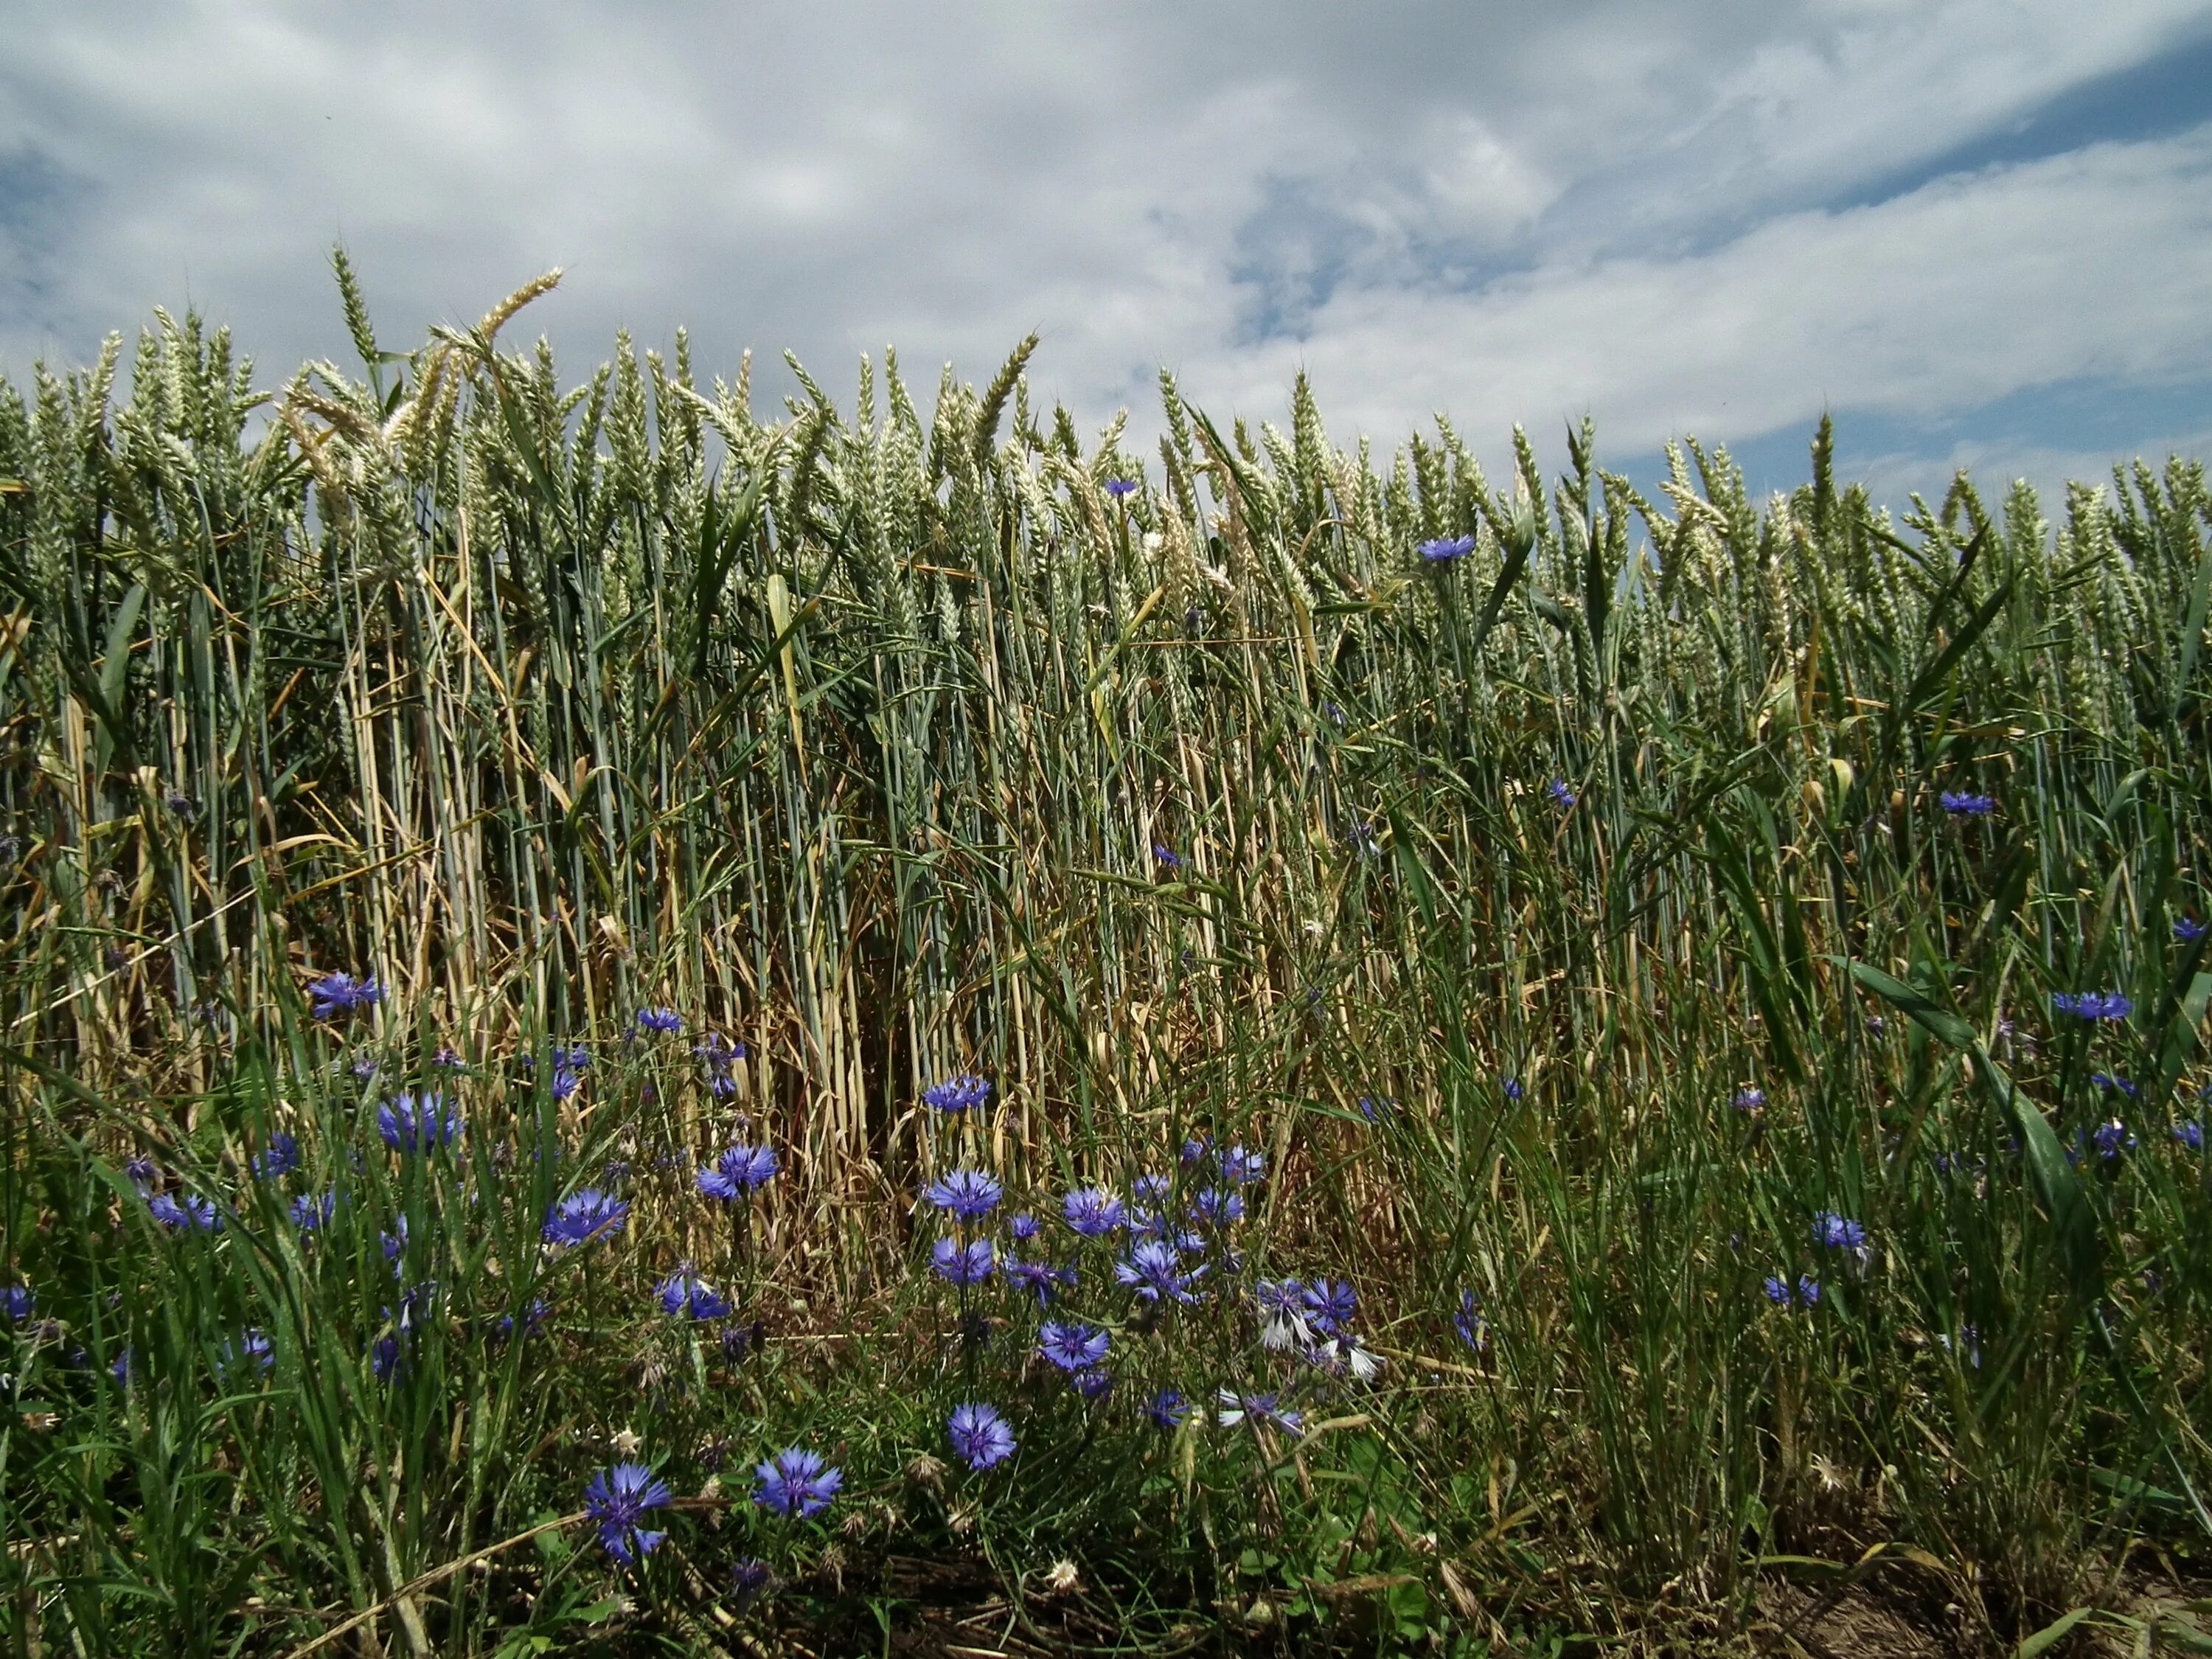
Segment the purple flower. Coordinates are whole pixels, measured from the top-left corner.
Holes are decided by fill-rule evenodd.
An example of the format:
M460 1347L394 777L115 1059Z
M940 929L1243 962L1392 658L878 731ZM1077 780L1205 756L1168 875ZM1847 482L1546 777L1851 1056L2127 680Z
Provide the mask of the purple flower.
M1219 1424L1229 1427L1249 1419L1253 1425L1267 1424L1293 1434L1303 1431L1303 1418L1301 1413L1280 1407L1277 1394L1244 1395L1225 1387L1219 1390L1220 1407L1217 1414Z
M1048 1322L1041 1328L1038 1352L1049 1362L1063 1370L1072 1372L1097 1366L1106 1358L1110 1344L1108 1332L1071 1322Z
M937 1240L932 1249L933 1269L954 1285L967 1286L981 1283L991 1276L996 1264L994 1249L988 1239L978 1239L963 1245L950 1237Z
M143 1197L150 1198L153 1186L159 1177L158 1167L151 1158L140 1155L127 1160L124 1166L125 1175Z
M1865 1248L1867 1235L1863 1224L1832 1211L1823 1211L1815 1217L1814 1227L1814 1241L1824 1248L1833 1249L1860 1250Z
M1018 1243L1027 1243L1036 1237L1040 1231L1040 1224L1034 1214L1025 1212L1012 1216L1007 1224L1010 1237Z
M961 1073L934 1084L924 1091L923 1098L926 1104L941 1112L956 1115L979 1108L987 1103L992 1092L992 1084L973 1073Z
M330 1220L335 1208L336 1196L335 1192L326 1192L319 1195L302 1194L294 1198L289 1209L294 1226L303 1232L312 1232L319 1230Z
M1179 1251L1164 1241L1149 1240L1134 1244L1128 1258L1116 1264L1115 1275L1118 1283L1134 1289L1140 1298L1153 1302L1168 1301L1188 1304L1197 1299L1190 1286L1207 1270L1203 1265L1188 1273L1182 1269Z
M180 1197L163 1194L149 1200L149 1208L154 1218L169 1231L220 1231L223 1221L210 1200L198 1194L186 1194Z
M573 1097L580 1089L583 1079L582 1073L575 1068L563 1065L556 1067L553 1075L550 1091L554 1099L564 1101Z
M402 1343L398 1334L389 1333L380 1337L372 1346L369 1355L374 1376L380 1382L389 1382L399 1370L404 1356Z
M1194 1167L1202 1163L1212 1152L1212 1144L1209 1137L1195 1136L1185 1139L1181 1146L1179 1154L1181 1162L1185 1168Z
M1416 550L1424 560L1434 562L1448 562L1463 558L1474 550L1478 540L1473 534L1453 538L1443 538L1426 539L1417 544Z
M226 1340L217 1356L217 1372L228 1378L246 1366L264 1374L273 1367L273 1350L270 1339L259 1329L248 1328L235 1344Z
M2125 1019L2132 1012L2134 1005L2130 999L2118 992L2072 994L2057 994L2051 998L2055 1012L2073 1014L2085 1022Z
M404 1252L409 1238L409 1225L407 1217L403 1213L397 1218L394 1231L380 1233L382 1249L387 1261L397 1261Z
M2136 1137L2130 1133L2122 1120L2114 1118L2097 1126L2091 1134L2090 1139L2098 1155L2107 1161L2116 1159L2124 1152L2134 1150L2138 1144Z
M1792 1299L1792 1287L1787 1279L1778 1275L1769 1275L1764 1279L1763 1289L1768 1299L1778 1305L1789 1305Z
M1732 1105L1736 1111L1749 1114L1761 1109L1766 1103L1766 1097L1763 1091L1754 1086L1747 1086L1736 1091L1732 1099Z
M1778 1305L1788 1307L1795 1304L1809 1308L1817 1304L1820 1299L1821 1289L1818 1282L1808 1275L1800 1275L1794 1286L1785 1276L1770 1275L1764 1280L1763 1288L1768 1299Z
M1073 1267L1056 1267L1049 1263L1027 1261L1009 1257L1003 1263L1006 1276L1020 1287L1034 1295L1041 1310L1048 1305L1053 1295L1063 1286L1072 1286L1077 1281Z
M1184 861L1178 854L1164 844L1157 842L1152 845L1152 850L1157 861L1170 870L1179 869Z
M2173 934L2178 942L2185 945L2194 944L2203 938L2207 931L2207 924L2203 921L2187 917L2176 919L2172 925Z
M1801 1274L1797 1285L1797 1292L1801 1304L1808 1307L1815 1305L1820 1301L1821 1287L1818 1281L1808 1275Z
M2173 1139L2183 1146L2192 1152L2202 1152L2204 1142L2204 1129L2201 1121L2187 1121L2175 1126L2172 1132Z
M1561 810L1571 808L1577 804L1577 797L1564 779L1554 778L1547 787L1547 793Z
M814 1452L793 1446L757 1466L754 1501L763 1508L787 1516L809 1517L826 1508L843 1484L842 1470L825 1465L823 1457Z
M543 1227L543 1237L549 1242L565 1247L575 1247L622 1230L631 1208L628 1202L617 1200L598 1188L586 1188L557 1202Z
M1372 1097L1362 1096L1357 1103L1357 1109L1362 1117L1370 1123L1377 1122L1392 1112L1396 1103L1395 1097Z
M1235 1187L1252 1184L1265 1178L1265 1155L1238 1145L1233 1145L1221 1152L1219 1164L1222 1178Z
M459 1136L464 1126L461 1113L441 1094L427 1092L420 1096L405 1091L379 1107L377 1117L380 1135L387 1147L404 1152L416 1152L449 1146Z
M0 1314L3 1314L11 1323L21 1324L29 1318L35 1308L36 1297L33 1290L27 1285L16 1285L0 1288Z
M683 1028L683 1019L674 1010L665 1007L650 1007L640 1011L636 1017L636 1024L641 1030L672 1035L679 1034Z
M1163 1174L1148 1172L1139 1175L1132 1184L1133 1196L1140 1203L1158 1205L1168 1196L1171 1184L1170 1177Z
M1111 1389L1113 1380L1111 1373L1103 1368L1087 1367L1070 1373L1069 1381L1072 1388L1085 1400L1093 1401L1102 1398Z
M738 1145L722 1152L710 1167L700 1170L695 1176L698 1189L705 1195L726 1202L733 1201L764 1186L780 1170L780 1158L773 1147Z
M1118 501L1136 491L1140 487L1136 481L1116 477L1105 482L1104 488L1107 493Z
M526 1337L537 1331L551 1315L551 1304L544 1298L534 1298L525 1307L520 1316L520 1332ZM497 1334L503 1339L511 1339L516 1334L518 1321L516 1316L511 1313L501 1316L495 1328Z
M702 1322L725 1318L732 1312L730 1303L702 1279L686 1264L656 1286L656 1294L665 1313Z
M1206 1225L1218 1227L1241 1221L1245 1218L1246 1207L1242 1194L1218 1188L1209 1188L1200 1192L1193 1200L1190 1212L1194 1219Z
M598 1524L599 1542L608 1553L627 1566L654 1549L665 1539L665 1532L644 1529L639 1523L647 1510L668 1505L673 1499L669 1487L642 1464L624 1462L594 1474L585 1492L586 1516Z
M1018 1443L1010 1427L997 1411L987 1404L966 1403L955 1407L948 1420L948 1435L954 1450L974 1470L981 1471L1006 1460L1016 1451Z
M1506 1100L1517 1103L1525 1097L1525 1086L1515 1077L1507 1074L1500 1079L1501 1090Z
M271 1132L262 1152L255 1155L251 1161L252 1172L259 1179L268 1180L279 1178L298 1168L301 1158L297 1139L285 1131Z
M1472 1350L1480 1352L1486 1346L1488 1337L1486 1320L1480 1310L1480 1298L1472 1288L1462 1289L1454 1319L1455 1328L1462 1342Z
M2089 1081L2093 1087L2109 1092L2118 1092L2134 1099L2141 1099L2141 1087L2127 1077L2098 1072L2091 1073Z
M732 1613L741 1616L769 1585L772 1577L770 1570L765 1563L755 1558L744 1558L734 1564L732 1570Z
M1304 1288L1302 1298L1310 1327L1324 1335L1333 1335L1349 1323L1355 1315L1358 1299L1356 1290L1347 1282L1322 1279Z
M1067 1225L1081 1237L1097 1238L1126 1224L1126 1211L1120 1200L1103 1188L1094 1187L1077 1190L1066 1194L1061 1210Z
M433 1067L457 1072L465 1070L465 1063L462 1056L448 1044L441 1046L433 1054L429 1062Z
M1171 1431L1180 1427L1189 1417L1191 1409L1181 1390L1167 1388L1157 1392L1147 1406L1147 1413L1152 1422L1160 1428Z
M1954 816L1984 817L1994 812L1996 803L1992 796L1959 791L1945 791L1939 797L1941 805L1946 812Z
M351 1012L382 1001L384 992L374 975L358 981L345 972L332 972L313 982L308 988L312 1003L311 1014L317 1021L327 1020L338 1014Z
M925 1200L940 1210L951 1213L962 1221L971 1223L982 1218L998 1205L1004 1193L1001 1182L979 1171L957 1170L930 1184L924 1192Z

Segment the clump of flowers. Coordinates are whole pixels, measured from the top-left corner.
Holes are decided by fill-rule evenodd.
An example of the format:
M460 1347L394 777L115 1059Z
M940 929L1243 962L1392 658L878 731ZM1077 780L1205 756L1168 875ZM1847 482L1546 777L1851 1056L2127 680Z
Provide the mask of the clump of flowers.
M672 1316L682 1316L698 1322L727 1317L732 1310L731 1304L686 1264L657 1285L655 1293L664 1311Z
M253 1156L250 1166L256 1177L264 1180L277 1179L298 1168L301 1161L301 1150L296 1137L279 1129L271 1133L262 1152Z
M1557 806L1563 810L1573 807L1579 799L1564 779L1555 778L1547 787L1547 793Z
M223 1221L211 1200L195 1194L161 1194L149 1199L149 1210L155 1218L171 1231L220 1231Z
M635 1016L638 1030L658 1034L679 1035L683 1029L682 1017L672 1009L662 1006L641 1009Z
M1944 791L1939 797L1940 805L1947 813L1960 817L1987 817L1995 811L1996 803L1992 796L1962 791Z
M1810 1308L1818 1304L1821 1296L1821 1285L1809 1275L1800 1275L1794 1285L1785 1276L1770 1275L1764 1281L1763 1289L1769 1301L1784 1308L1795 1305Z
M646 1511L668 1505L673 1499L669 1487L642 1464L626 1462L597 1472L586 1487L586 1514L597 1524L599 1542L608 1553L627 1566L652 1552L666 1538L665 1531L647 1530L641 1523Z

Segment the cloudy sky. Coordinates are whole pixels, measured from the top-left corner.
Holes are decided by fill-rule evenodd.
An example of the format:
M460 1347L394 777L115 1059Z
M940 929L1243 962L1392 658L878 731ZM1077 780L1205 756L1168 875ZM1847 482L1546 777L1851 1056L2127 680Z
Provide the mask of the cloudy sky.
M331 6L266 0L37 0L13 12L0 72L0 373L89 357L102 333L188 304L232 327L268 380L347 344L325 259L335 240L350 248L387 345L412 344L429 322L471 319L522 279L557 263L568 277L527 316L580 374L620 326L656 346L688 324L704 375L792 349L847 398L858 356L893 342L925 400L944 361L980 382L1028 329L1045 337L1031 380L1094 429L1123 404L1146 428L1161 364L1211 411L1281 420L1295 372L1311 374L1334 440L1392 442L1443 410L1501 473L1516 420L1556 462L1565 422L1593 414L1607 461L1647 478L1670 435L1727 442L1762 489L1800 481L1812 422L1835 411L1844 467L1893 501L1967 464L1992 480L2100 475L2120 455L2212 454L2212 0L1701 0L1700 3L1236 3L953 4L549 0Z

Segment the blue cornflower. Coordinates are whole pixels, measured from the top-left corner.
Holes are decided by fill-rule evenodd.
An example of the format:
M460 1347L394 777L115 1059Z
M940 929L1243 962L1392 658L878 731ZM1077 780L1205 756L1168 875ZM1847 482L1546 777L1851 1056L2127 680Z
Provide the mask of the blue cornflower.
M1447 562L1464 557L1474 551L1478 541L1473 534L1453 538L1440 538L1424 540L1417 544L1416 550L1424 560L1433 562Z
M1011 1429L999 1412L988 1405L971 1402L955 1407L948 1421L948 1435L953 1449L973 1470L984 1470L1012 1456L1018 1444Z
M1139 1175L1132 1183L1133 1196L1140 1203L1158 1205L1166 1198L1171 1188L1170 1178L1164 1174L1148 1172Z
M583 1079L583 1073L567 1065L555 1068L550 1091L554 1099L564 1101L572 1097L580 1091Z
M1866 1244L1866 1231L1862 1224L1832 1211L1823 1211L1815 1217L1814 1227L1814 1237L1816 1243L1826 1249L1856 1250L1863 1249Z
M4 1314L10 1322L20 1324L28 1319L35 1308L36 1298L34 1291L27 1284L0 1287L0 1314Z
M964 1286L976 1285L989 1278L996 1265L993 1245L988 1239L978 1239L963 1245L950 1237L937 1240L932 1249L933 1267L939 1274L954 1285Z
M2086 1022L2125 1019L2132 1012L2134 1005L2130 998L2118 992L2058 994L2051 997L2055 1012L2072 1014Z
M1392 1112L1396 1104L1395 1097L1376 1097L1362 1096L1356 1103L1358 1110L1362 1117L1370 1123L1378 1122Z
M1171 1431L1180 1427L1189 1417L1191 1409L1182 1391L1172 1388L1164 1388L1157 1392L1147 1406L1147 1413L1152 1422L1160 1428Z
M1809 1275L1801 1274L1797 1285L1798 1297L1802 1304L1809 1307L1819 1304L1821 1295L1821 1285Z
M2191 1152L2202 1152L2204 1142L2204 1128L2201 1121L2187 1121L2175 1126L2172 1132L2174 1139Z
M722 1152L711 1166L699 1170L695 1178L698 1189L707 1196L728 1203L763 1187L780 1170L780 1158L773 1147L738 1145Z
M535 1298L526 1306L520 1317L520 1332L526 1337L538 1330L550 1316L552 1310L550 1303L544 1298ZM503 1339L511 1339L517 1334L517 1316L511 1313L501 1316L495 1326L496 1334Z
M1821 1290L1819 1283L1808 1275L1801 1275L1794 1285L1784 1276L1770 1275L1764 1280L1763 1288L1768 1299L1778 1305L1787 1307L1796 1304L1809 1308L1820 1303Z
M636 1016L636 1024L640 1030L671 1035L679 1034L683 1028L682 1017L671 1008L656 1006L641 1010Z
M379 1002L383 1000L383 989L374 975L358 981L345 972L332 972L313 982L308 988L313 1019L326 1020L339 1013L349 1013Z
M971 1073L961 1073L934 1084L924 1091L923 1098L926 1104L941 1112L956 1115L981 1107L988 1101L993 1087L988 1080Z
M1732 1099L1733 1109L1742 1113L1753 1113L1763 1109L1767 1101L1764 1091L1755 1086L1747 1086L1736 1091Z
M465 1124L459 1109L441 1094L403 1092L379 1107L377 1117L380 1135L387 1147L404 1152L415 1152L449 1146L459 1136Z
M1152 850L1156 860L1162 866L1171 870L1179 869L1183 862L1182 857L1171 848L1163 843L1154 842Z
M349 1069L351 1073L357 1080L365 1084L374 1079L379 1068L379 1063L374 1056L364 1054L356 1055L350 1063Z
M274 1367L273 1349L270 1339L259 1329L248 1328L235 1344L226 1340L217 1355L217 1372L227 1378L246 1365L264 1374Z
M220 1231L223 1222L211 1200L201 1195L187 1194L179 1197L164 1194L149 1200L149 1212L165 1227L172 1231Z
M431 1057L429 1063L433 1067L456 1072L465 1071L465 1061L459 1053L449 1044L441 1044Z
M1463 1288L1454 1317L1455 1329L1463 1343L1472 1350L1480 1352L1486 1346L1488 1339L1487 1318L1480 1311L1480 1298L1473 1288Z
M254 1176L264 1180L279 1178L298 1168L301 1161L301 1151L296 1137L280 1130L270 1133L263 1152L252 1158L251 1165Z
M702 1322L726 1318L732 1310L730 1303L696 1274L687 1264L659 1283L655 1292L665 1313Z
M1103 487L1106 492L1118 501L1134 492L1140 487L1136 481L1116 477L1106 481Z
M1047 1322L1040 1328L1039 1352L1052 1364L1065 1371L1072 1372L1095 1367L1105 1358L1111 1343L1107 1331L1070 1322Z
M304 1233L317 1231L330 1220L337 1201L335 1192L326 1192L319 1195L301 1194L292 1200L289 1209L294 1225Z
M124 1166L124 1172L143 1197L150 1198L153 1187L159 1176L158 1167L149 1157L139 1156L127 1160Z
M1010 1257L1003 1264L1007 1277L1018 1285L1034 1295L1041 1310L1048 1304L1051 1297L1061 1288L1073 1286L1077 1281L1074 1267L1056 1267L1050 1263L1029 1261Z
M1778 1275L1769 1275L1764 1279L1763 1289L1768 1299L1778 1305L1789 1305L1792 1299L1792 1288L1787 1278Z
M1249 1185L1265 1178L1265 1154L1234 1144L1221 1153L1219 1163L1222 1177L1233 1186Z
M404 1355L401 1340L397 1334L387 1334L380 1337L372 1346L370 1358L374 1375L380 1382L389 1382L400 1369Z
M773 1576L767 1564L756 1558L744 1558L734 1564L732 1570L732 1589L731 1612L740 1617L769 1585Z
M2193 944L2204 937L2207 931L2207 924L2203 921L2187 917L2176 919L2172 925L2173 934L2178 942L2185 945Z
M1547 793L1557 805L1563 809L1571 808L1577 804L1577 797L1564 779L1554 778L1547 787Z
M969 1224L982 1218L996 1206L1003 1195L1003 1184L982 1172L958 1169L929 1185L923 1194L929 1204Z
M753 1499L762 1507L787 1516L811 1517L827 1507L842 1485L842 1470L824 1465L824 1459L814 1452L793 1446L756 1467L757 1480Z
M599 1189L586 1188L557 1202L544 1224L542 1235L550 1243L573 1248L623 1230L631 1206L628 1202L617 1200Z
M1248 1419L1256 1425L1265 1423L1294 1434L1303 1431L1303 1413L1279 1407L1277 1394L1243 1395L1224 1386L1219 1392L1220 1407L1217 1415L1220 1425L1230 1427Z
M1036 1237L1040 1231L1040 1224L1034 1214L1024 1211L1012 1217L1007 1224L1010 1237L1018 1243L1027 1243Z
M1102 1398L1111 1389L1114 1379L1110 1372L1102 1368L1088 1367L1070 1373L1069 1381L1073 1389L1085 1400L1094 1401Z
M1198 1194L1193 1200L1190 1212L1194 1219L1204 1224L1218 1227L1241 1221L1245 1218L1246 1207L1242 1195L1233 1191L1218 1188L1207 1188Z
M1270 1351L1307 1346L1314 1340L1307 1311L1306 1286L1294 1277L1278 1280L1259 1279L1255 1288L1255 1296L1263 1316L1261 1341Z
M639 1524L646 1510L667 1506L673 1499L670 1488L641 1463L623 1462L595 1473L586 1487L586 1516L598 1524L599 1542L609 1553L626 1566L655 1549L665 1538L665 1531L647 1530Z
M1185 1168L1194 1167L1203 1162L1212 1152L1212 1143L1210 1137L1201 1135L1187 1138L1181 1145L1179 1154L1181 1162Z
M382 1249L387 1261L397 1261L404 1251L409 1237L409 1224L407 1216L402 1214L397 1217L394 1231L380 1233Z
M134 1346L126 1345L108 1367L108 1373L118 1386L128 1389L136 1378L138 1370L137 1359Z
M1144 1241L1134 1245L1128 1258L1116 1264L1115 1275L1118 1283L1134 1289L1140 1298L1150 1301L1169 1300L1188 1304L1197 1299L1191 1287L1207 1269L1202 1265L1189 1272L1182 1268L1179 1251L1164 1241Z
M1994 812L1996 803L1992 796L1960 791L1945 791L1939 796L1940 803L1945 811L1954 816L1984 817Z
M2109 1092L2118 1092L2133 1099L2140 1099L2142 1091L2139 1085L2126 1077L2099 1072L2090 1074L2089 1080L2093 1087Z
M1525 1087L1518 1079L1510 1074L1500 1078L1501 1092L1508 1102L1517 1103L1525 1097Z
M1126 1224L1126 1209L1120 1200L1103 1188L1093 1187L1070 1192L1063 1200L1062 1212L1067 1226L1084 1237L1099 1237Z
M2108 1161L2118 1158L2124 1152L2135 1150L2138 1139L2129 1131L2121 1119L2114 1118L2097 1126L2089 1137L2099 1157Z
M1325 1335L1332 1335L1350 1323L1356 1312L1358 1298L1355 1288L1347 1282L1332 1280L1323 1278L1304 1287L1302 1297L1311 1328Z

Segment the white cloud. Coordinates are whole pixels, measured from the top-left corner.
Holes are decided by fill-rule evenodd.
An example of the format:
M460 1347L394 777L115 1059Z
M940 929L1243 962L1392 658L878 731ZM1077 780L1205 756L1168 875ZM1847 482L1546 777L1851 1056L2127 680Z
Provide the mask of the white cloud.
M1503 11L1448 5L1030 6L428 4L306 10L260 0L149 11L133 0L82 0L16 25L0 76L0 371L18 374L33 350L82 359L102 331L190 296L270 367L343 349L323 257L331 240L348 240L390 344L478 311L546 264L572 275L531 317L575 359L597 358L617 324L656 343L688 321L704 373L792 346L836 386L854 352L894 340L924 387L947 356L979 380L1030 326L1047 336L1032 378L1095 427L1166 362L1209 404L1273 414L1299 363L1312 368L1334 433L1394 438L1441 405L1477 434L1595 409L1613 448L1688 429L1735 438L1811 417L1825 402L1921 416L1972 406L2051 379L2209 374L2201 295L2212 252L2203 137L2114 147L1929 185L1866 209L1823 209L2212 24L2205 0L2106 0L2092 30L2065 0L1729 0L1663 9L1626 0Z

